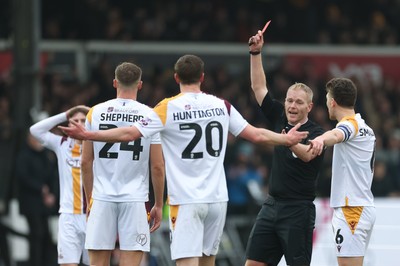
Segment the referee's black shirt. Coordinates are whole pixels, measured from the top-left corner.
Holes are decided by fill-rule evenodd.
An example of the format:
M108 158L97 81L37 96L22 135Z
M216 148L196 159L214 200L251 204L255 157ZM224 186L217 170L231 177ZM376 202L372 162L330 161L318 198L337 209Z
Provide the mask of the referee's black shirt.
M275 146L274 150L271 173L269 177L269 194L277 199L288 200L292 199L301 200L314 200L316 195L316 183L323 161L323 153L309 162L305 162L295 156L293 152L286 146ZM284 128L287 133L293 126L289 125L285 113L284 106L279 102L271 98L268 92L260 107L263 113L271 125L274 132L281 133ZM309 139L313 139L324 133L323 128L310 120L303 124L297 131L308 131L310 135L300 143L306 144Z

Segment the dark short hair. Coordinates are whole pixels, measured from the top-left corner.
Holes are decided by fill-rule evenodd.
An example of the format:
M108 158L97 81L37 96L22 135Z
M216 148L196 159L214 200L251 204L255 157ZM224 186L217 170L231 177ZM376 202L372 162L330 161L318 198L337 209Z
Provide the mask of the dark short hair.
M142 72L141 68L134 64L129 62L123 62L116 67L115 72L115 79L124 86L130 86L140 81L142 73Z
M201 77L204 72L204 63L200 57L193 55L185 55L181 57L180 57L175 64L174 68L175 72L178 76L182 84L191 84L199 82L199 81Z
M326 91L329 93L339 106L346 107L352 107L354 108L356 102L357 96L357 89L355 84L350 79L346 78L334 78L327 82L326 87Z

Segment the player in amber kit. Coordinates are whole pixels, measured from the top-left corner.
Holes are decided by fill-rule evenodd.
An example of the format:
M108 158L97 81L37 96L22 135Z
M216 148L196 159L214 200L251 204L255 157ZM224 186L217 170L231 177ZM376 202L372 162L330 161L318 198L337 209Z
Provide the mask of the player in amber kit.
M330 202L331 206L334 210L332 221L337 256L339 265L344 266L350 265L361 266L365 255L376 218L376 211L374 205L374 200L371 188L374 166L375 143L376 139L374 132L366 123L359 113L355 113L354 107L357 99L357 88L351 80L346 78L333 78L326 85L326 102L330 119L338 121L336 127L311 141L312 153L320 153L325 146L333 146L332 179Z
M78 265L82 257L83 263L89 265L89 259L87 251L84 246L86 231L86 201L84 195L81 173L81 157L82 141L68 137L55 134L51 132L54 127L69 120L74 121L83 125L85 122L85 117L90 107L80 105L72 108L67 111L43 120L31 126L30 131L32 135L42 143L46 147L54 151L57 156L60 188L60 200L58 234L58 263L62 265Z

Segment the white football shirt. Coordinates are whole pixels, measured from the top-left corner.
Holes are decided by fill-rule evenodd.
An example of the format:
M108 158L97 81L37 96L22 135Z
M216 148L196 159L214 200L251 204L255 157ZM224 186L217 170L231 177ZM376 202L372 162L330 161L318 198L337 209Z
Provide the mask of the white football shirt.
M181 93L173 97L162 100L147 117L134 124L145 138L159 131L164 154L169 202L171 205L197 203L207 203L228 201L228 197L225 174L223 164L229 131L236 136L249 124L230 103L214 96L203 93Z
M330 202L332 207L353 206L374 206L373 197L371 189L373 174L375 143L376 138L374 132L365 122L361 117L359 113L354 116L344 117L336 126L335 130L339 130L344 134L344 139L342 143L335 144L333 150L332 173L332 181Z
M81 176L81 145L76 143L74 139L54 134L50 132L51 129L59 124L67 121L66 113L62 113L45 119L37 123L30 128L31 134L42 143L42 145L54 151L57 157L58 165L60 193L60 204L59 213L65 213L80 214L85 213L86 209L83 187Z
M94 199L107 201L120 202L139 201L143 202L148 201L149 187L149 153L151 144L160 144L159 134L156 134L150 138L141 138L131 142L117 143L93 142L94 159L93 166L93 172L94 176L92 197ZM131 99L127 99L118 98L104 102L92 107L87 115L86 123L86 127L88 131L101 130L105 130L118 127L126 127L143 118L145 114L151 111L150 107Z

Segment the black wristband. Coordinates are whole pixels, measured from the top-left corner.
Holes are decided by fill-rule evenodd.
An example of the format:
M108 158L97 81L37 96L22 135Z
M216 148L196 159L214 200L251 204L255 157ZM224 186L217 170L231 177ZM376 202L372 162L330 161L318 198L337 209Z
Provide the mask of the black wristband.
M249 51L249 54L253 55L257 55L261 53L261 51Z

